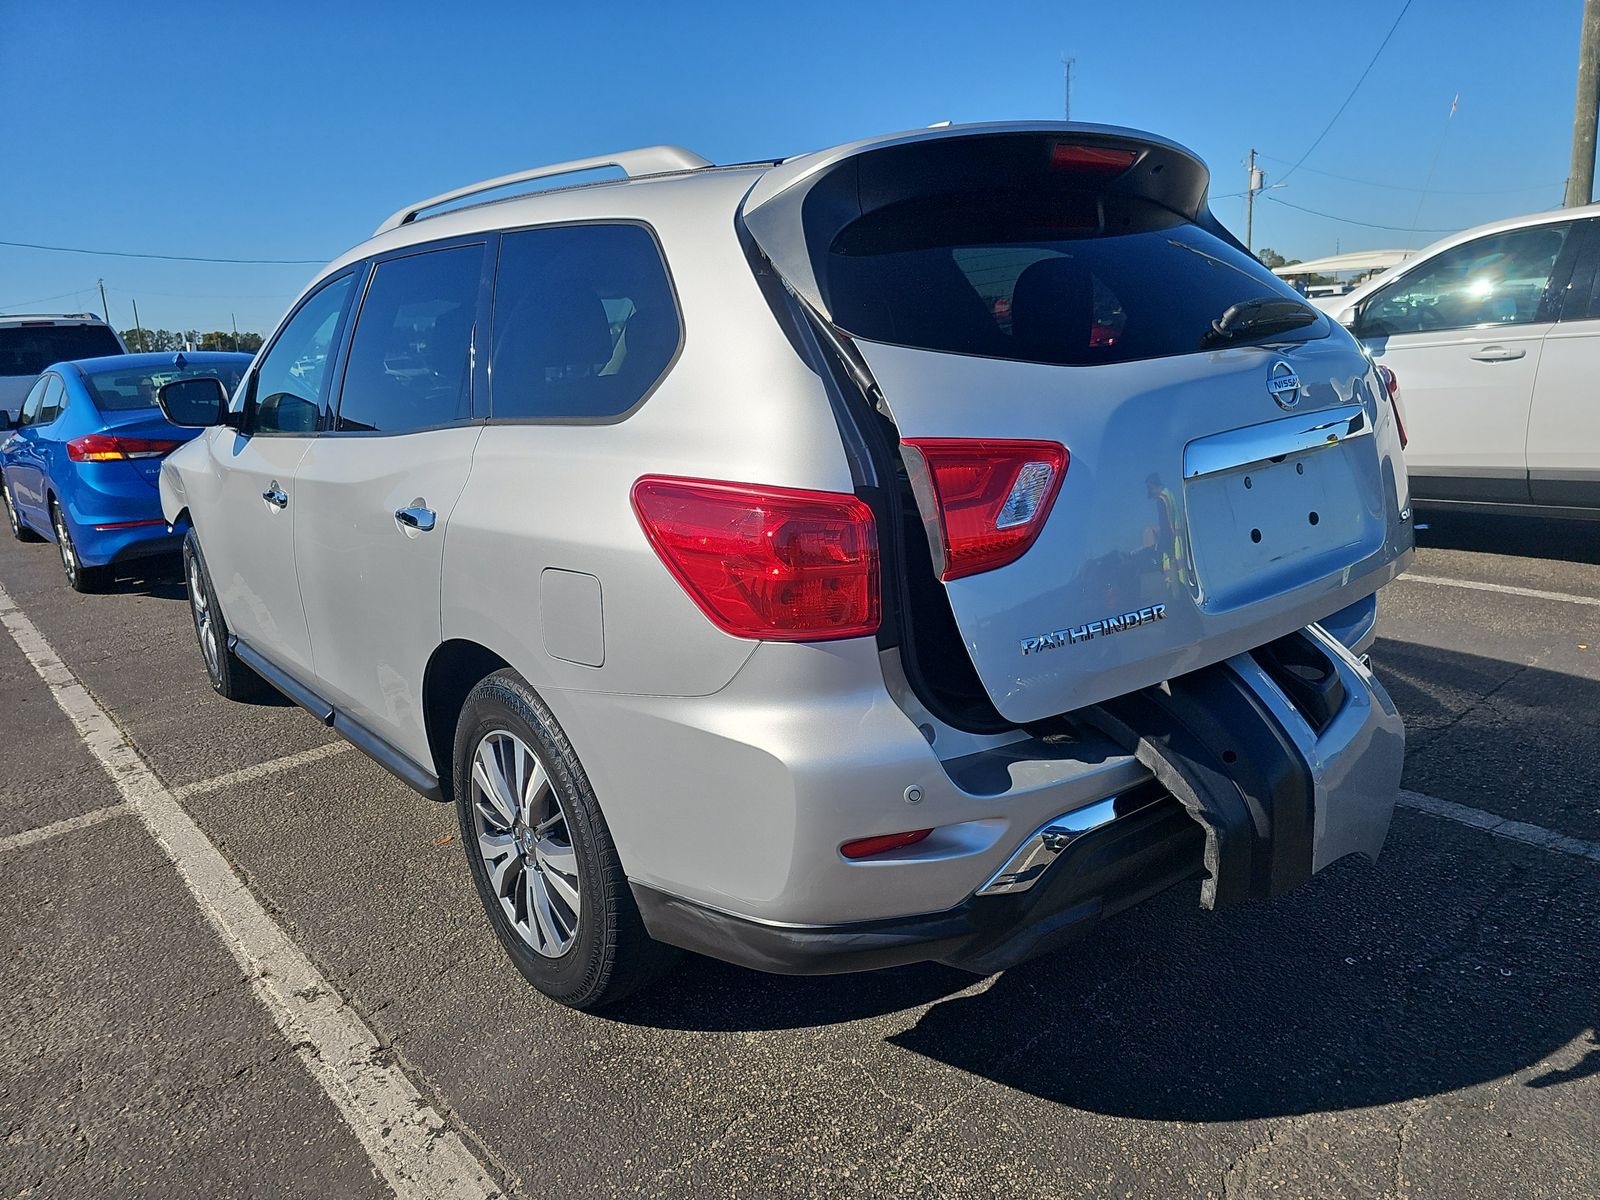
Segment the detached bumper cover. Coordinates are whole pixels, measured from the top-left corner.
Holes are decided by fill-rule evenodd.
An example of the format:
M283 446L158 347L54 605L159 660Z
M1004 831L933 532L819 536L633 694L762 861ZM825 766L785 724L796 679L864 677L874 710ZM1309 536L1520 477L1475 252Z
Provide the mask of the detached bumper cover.
M1280 895L1348 853L1378 856L1399 788L1404 729L1389 697L1344 644L1314 626L1293 635L1293 645L1261 649L1079 715L1129 746L1151 768L1155 781L1109 801L1116 814L1078 836L1059 839L1056 857L1003 891L988 887L947 911L872 921L824 925L754 921L634 883L633 891L650 934L659 940L758 970L786 974L827 974L935 961L985 974L1056 949L1091 930L1099 921L1186 881L1199 880L1206 908Z
M748 920L635 884L632 888L650 934L657 939L750 968L778 974L832 974L935 961L982 973L1000 970L1056 948L1090 931L1100 920L1201 874L1202 832L1176 801L1166 797L1075 841L1033 888L1019 894L975 897L945 912L877 921L832 925L786 925Z

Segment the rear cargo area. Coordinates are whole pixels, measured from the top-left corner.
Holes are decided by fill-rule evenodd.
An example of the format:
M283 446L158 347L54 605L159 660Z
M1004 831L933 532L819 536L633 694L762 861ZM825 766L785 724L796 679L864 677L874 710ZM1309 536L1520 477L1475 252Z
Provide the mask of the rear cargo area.
M1130 131L1043 124L884 139L780 165L751 192L742 216L760 252L820 333L857 434L870 449L874 477L866 484L894 541L895 637L917 693L942 720L977 730L1030 725L1148 687L1270 643L1368 596L1402 569L1411 541L1403 468L1381 385L1362 350L1246 253L1208 212L1205 168L1182 147Z

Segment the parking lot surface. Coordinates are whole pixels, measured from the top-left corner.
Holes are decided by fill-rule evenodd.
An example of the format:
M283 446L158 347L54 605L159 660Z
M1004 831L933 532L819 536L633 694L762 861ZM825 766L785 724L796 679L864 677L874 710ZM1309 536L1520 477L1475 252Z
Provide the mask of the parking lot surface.
M1457 518L1425 529L1412 574L1385 591L1374 663L1408 721L1407 793L1380 864L1345 861L1282 900L1207 915L1186 887L1112 922L1073 949L985 979L933 966L838 978L783 979L693 958L656 989L600 1016L569 1012L529 990L495 945L469 881L451 809L420 799L289 704L230 706L208 689L177 574L125 580L108 596L67 591L52 547L0 543L0 617L12 613L0 642L0 899L5 1019L0 1021L0 1196L211 1195L870 1195L1587 1197L1600 1190L1600 529ZM424 1144L456 1147L482 1174L450 1189L418 1182L366 1102L400 1088L429 1119ZM334 1056L316 1023L331 1007L372 1039ZM203 876L208 844L232 866L221 895ZM286 999L273 980L292 968L321 980Z

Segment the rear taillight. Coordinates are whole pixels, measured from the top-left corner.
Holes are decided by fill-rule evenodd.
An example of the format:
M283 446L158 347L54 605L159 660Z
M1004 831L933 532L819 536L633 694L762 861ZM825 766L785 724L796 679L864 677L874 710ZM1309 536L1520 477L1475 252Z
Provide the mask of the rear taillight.
M848 859L857 860L882 854L890 851L919 843L931 835L933 829L921 829L858 839L844 843L840 848L840 853Z
M1409 444L1406 430L1398 380L1394 371L1386 365L1378 364L1377 369L1383 381L1395 420L1402 451Z
M85 462L130 460L162 457L181 446L183 442L174 440L133 438L102 434L89 434L67 441L66 447L69 458L73 461Z
M1040 533L1069 464L1068 450L1057 442L978 439L909 439L903 443L907 467L923 513L940 578L947 581L991 570L1014 562L1026 552Z
M660 559L696 604L717 627L735 636L778 641L818 641L876 634L881 614L879 556L874 518L868 506L853 495L664 477L643 477L633 487L632 500L639 521Z
M1058 143L1052 148L1051 162L1052 168L1104 175L1118 174L1132 165L1138 154L1137 150L1103 146L1065 143Z

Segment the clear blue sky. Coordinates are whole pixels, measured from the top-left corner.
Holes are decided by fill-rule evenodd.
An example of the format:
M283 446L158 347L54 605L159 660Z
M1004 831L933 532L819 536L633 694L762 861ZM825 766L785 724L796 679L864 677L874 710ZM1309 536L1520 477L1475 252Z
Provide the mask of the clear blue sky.
M1075 55L1073 117L1155 130L1189 145L1211 164L1218 216L1241 233L1245 153L1257 147L1272 183L1309 147L1352 87L1404 0L994 3L621 3L223 3L0 0L0 239L102 249L244 258L328 259L360 240L405 201L532 164L656 142L679 142L719 162L788 155L866 135L950 120L1057 118L1062 110L1061 54ZM1295 257L1433 241L1435 232L1559 205L1568 163L1581 0L1415 0L1369 78L1319 148L1274 196L1309 209L1399 229L1361 228L1259 201L1255 241ZM116 326L130 326L132 296L147 327L244 328L267 331L316 266L209 266L0 248L0 309L100 309L95 279L104 277Z

